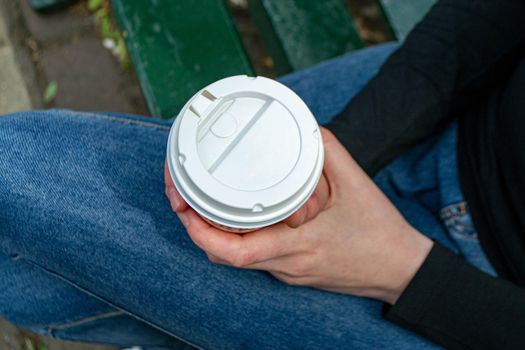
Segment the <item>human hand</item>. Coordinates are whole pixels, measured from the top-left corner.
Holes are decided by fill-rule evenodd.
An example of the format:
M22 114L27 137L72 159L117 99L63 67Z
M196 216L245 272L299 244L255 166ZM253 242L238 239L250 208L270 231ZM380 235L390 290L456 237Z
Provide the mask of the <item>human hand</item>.
M174 200L171 192L172 206L185 226L192 240L205 251L211 261L241 268L266 270L283 282L294 285L309 286L336 292L371 297L393 304L408 284L430 251L433 243L409 224L330 132L322 129L325 151L324 179L328 187L322 192L327 194L316 209L320 210L306 220L307 214L300 225L292 227L283 222L242 235L221 231L207 223L179 197Z
M293 228L297 227L304 223L309 221L316 217L319 212L324 209L328 201L329 195L329 189L326 177L322 173L318 184L314 192L303 206L282 222ZM178 213L183 212L188 209L188 205L177 191L169 172L167 162L165 162L164 176L165 180L165 193L169 200L173 211Z

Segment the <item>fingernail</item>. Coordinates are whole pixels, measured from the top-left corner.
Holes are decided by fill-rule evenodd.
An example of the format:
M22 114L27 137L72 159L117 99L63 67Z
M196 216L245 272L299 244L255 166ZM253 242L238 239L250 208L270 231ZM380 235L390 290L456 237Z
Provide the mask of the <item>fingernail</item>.
M181 204L179 199L175 192L176 191L175 188L171 187L168 190L168 196L170 200L172 207L173 210L175 211L179 209Z
M189 219L187 215L185 214L187 213L179 213L177 214L180 220L185 227L187 227L189 222Z

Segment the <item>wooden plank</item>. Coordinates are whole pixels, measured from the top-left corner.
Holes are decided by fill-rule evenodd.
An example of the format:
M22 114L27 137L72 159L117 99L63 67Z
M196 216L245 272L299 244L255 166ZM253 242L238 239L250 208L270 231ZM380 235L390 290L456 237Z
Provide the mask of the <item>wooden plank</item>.
M264 43L274 61L277 73L281 74L305 68L325 60L362 47L363 44L357 33L343 0L248 0L251 13L258 28Z
M182 1L160 0L113 0L112 4L121 27L125 31L126 43L152 116L168 118L175 116L187 100L197 91L206 85L227 76L241 74L253 75L254 73L229 12L223 0L186 0Z
M401 41L403 40L410 31L424 16L435 3L438 0L379 0L380 5L386 18L390 25L394 37Z
M34 10L39 11L43 11L51 9L55 7L69 3L71 3L76 0L31 0L31 5Z

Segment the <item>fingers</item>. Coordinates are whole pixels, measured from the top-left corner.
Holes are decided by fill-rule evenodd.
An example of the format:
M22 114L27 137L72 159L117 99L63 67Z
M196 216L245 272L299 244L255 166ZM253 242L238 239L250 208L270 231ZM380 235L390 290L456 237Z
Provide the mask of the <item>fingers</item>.
M290 227L295 228L315 218L326 206L328 202L330 194L329 186L326 178L324 174L322 174L318 184L315 191L305 204L302 207L289 217L282 221Z
M173 211L177 212L178 211L183 211L187 209L188 205L180 195L175 187L173 181L169 172L169 168L166 160L164 169L165 189L165 193L169 200Z
M323 171L320 179L314 194L311 198L307 203L308 207L308 212L307 221L314 219L326 206L329 200L330 195L330 191L329 184L327 180L326 176Z
M294 228L298 227L307 221L308 213L308 206L307 208L308 203L313 199L311 197L305 204L290 216L283 221L285 224L292 228ZM315 194L311 196L313 197Z
M345 148L329 130L325 128L321 128L321 132L324 146L324 170L330 181L336 181L344 177L348 172L348 162L353 161Z
M217 264L226 265L230 265L226 261L221 259L214 255L209 253L206 253L207 256L210 261Z
M300 235L299 230L294 230L281 223L256 231L241 235L233 233L222 231L212 226L202 219L193 209L190 208L182 212L177 213L185 226L188 233L193 242L216 260L225 262L229 265L237 267L246 267L250 265L289 254L300 248Z
M296 286L305 286L309 284L310 278L306 277L302 277L296 276L281 272L273 271L269 271L273 277L274 277L278 280L289 285Z
M345 148L329 130L325 128L321 128L321 132L325 151L325 157L324 170L332 195L337 196L345 193L344 188L348 188L348 186L360 187L364 181L370 180L366 174L348 152Z

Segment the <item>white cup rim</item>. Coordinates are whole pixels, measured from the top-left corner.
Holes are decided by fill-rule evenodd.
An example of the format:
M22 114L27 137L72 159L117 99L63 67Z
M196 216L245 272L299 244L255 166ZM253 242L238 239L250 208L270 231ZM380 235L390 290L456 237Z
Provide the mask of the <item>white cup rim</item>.
M254 229L270 225L283 220L291 215L305 203L314 191L322 173L324 158L324 154L320 130L312 114L304 102L291 90L280 83L264 77L251 78L246 76L235 76L220 80L207 86L192 97L182 109L175 121L170 132L167 149L167 160L170 174L177 189L185 201L199 214L207 219L220 225L240 229ZM195 172L196 163L187 163L187 158L198 156L194 154L185 154L180 150L185 147L185 152L192 151L196 149L188 146L197 139L194 135L188 136L187 130L198 130L189 128L189 121L185 121L185 125L181 126L185 118L198 120L195 114L207 106L201 107L202 103L197 99L200 94L207 93L225 94L236 93L244 88L250 91L261 89L272 98L288 107L293 106L289 111L294 120L298 119L297 127L300 134L301 150L308 149L310 153L309 157L304 158L303 163L309 165L303 169L310 169L308 174L301 174L301 167L292 170L297 172L292 179L294 186L290 196L274 205L260 205L264 209L259 212L246 210L243 201L253 203L256 196L275 195L277 185L267 190L261 190L256 193L239 191L239 197L235 205L224 205L235 200L230 197L236 195L234 190L229 189L224 200L217 200L220 196L215 194L209 195L219 187L216 182L204 185L202 183L196 184L189 174L204 174L201 168L199 173ZM289 187L288 183L279 183L286 191ZM313 132L315 137L309 137L309 132ZM185 130L186 134L181 133L181 128Z

